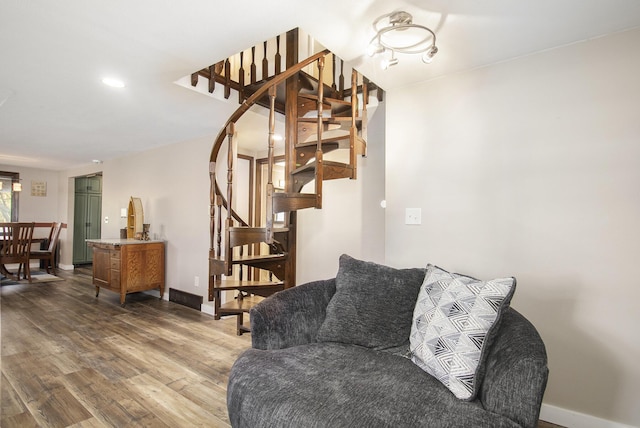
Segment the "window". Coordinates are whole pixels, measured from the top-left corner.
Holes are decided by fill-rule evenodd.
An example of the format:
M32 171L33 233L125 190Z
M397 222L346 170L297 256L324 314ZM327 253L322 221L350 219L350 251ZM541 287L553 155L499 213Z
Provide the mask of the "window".
M19 183L19 173L0 171L0 222L18 222L18 198L19 192L14 192L13 187L13 183Z

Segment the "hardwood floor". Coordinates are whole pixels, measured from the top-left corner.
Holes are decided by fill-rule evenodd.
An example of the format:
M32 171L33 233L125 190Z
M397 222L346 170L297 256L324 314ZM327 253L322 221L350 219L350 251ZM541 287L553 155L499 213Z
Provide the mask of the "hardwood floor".
M229 426L226 408L226 385L230 368L240 352L250 346L250 335L235 336L235 318L217 321L210 316L171 302L162 301L150 294L140 293L128 295L126 307L120 307L118 294L103 290L97 300L90 276L58 272L68 280L37 285L10 285L1 288L1 406L0 427L82 427L127 426L166 427L196 426L219 427Z
M76 274L58 271L65 281L31 285L13 285L1 287L1 331L0 426L4 428L21 427L183 427L192 426L229 427L226 405L226 385L230 368L239 354L251 344L251 335L235 336L235 317L216 321L210 316L174 303L160 300L152 294L138 293L128 295L126 307L120 307L118 294L103 290L97 300L88 272L80 270ZM539 428L557 426L541 422Z

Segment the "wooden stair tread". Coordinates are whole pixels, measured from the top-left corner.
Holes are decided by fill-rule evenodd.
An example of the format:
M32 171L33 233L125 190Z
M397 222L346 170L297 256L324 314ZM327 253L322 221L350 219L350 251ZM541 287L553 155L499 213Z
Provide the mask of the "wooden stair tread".
M237 299L237 298L232 301L222 304L220 308L221 315L229 315L241 313L248 313L250 309L265 299L259 296L248 296L241 299Z
M269 261L286 260L287 256L286 254L263 254L259 255L245 255L234 258L233 263L245 263L255 261Z
M273 206L274 212L286 212L315 207L317 202L317 194L301 193L277 193L273 195Z
M324 96L323 101L332 105L341 106L351 106L351 101L347 101L335 98ZM307 93L301 93L300 92L299 97L317 101L319 99L318 98L317 94Z
M264 242L268 242L268 233L267 228L261 227L237 226L228 228L228 245L231 247L235 247L250 244L255 244ZM285 231L278 228L275 232Z
M301 174L312 171L311 172L315 171L316 164L315 160L298 168L292 171L292 175L297 175ZM347 169L351 167L347 164L341 162L331 161L327 161L323 161L323 166L325 169L330 168L343 168Z
M243 280L239 280L231 278L226 278L224 279L216 279L214 283L215 288L225 290L233 290L244 289L248 290L254 288L274 287L278 287L283 285L283 281L265 281L259 280L255 281Z
M346 122L351 123L352 118L349 116L334 116L332 117L323 117L321 122L328 124L340 124ZM317 123L318 119L317 117L299 117L297 122L312 123ZM356 117L356 124L362 121L362 117Z
M265 232L267 228L261 227L239 226L238 226L234 226L229 228L230 231L246 231ZM274 233L282 232L286 232L290 229L286 228L275 228L273 229Z
M332 137L322 139L322 145L334 143L347 140L346 141L350 140L350 134L343 134L345 135L340 135ZM311 146L317 146L317 138L312 140L308 140L296 143L296 148L306 147Z

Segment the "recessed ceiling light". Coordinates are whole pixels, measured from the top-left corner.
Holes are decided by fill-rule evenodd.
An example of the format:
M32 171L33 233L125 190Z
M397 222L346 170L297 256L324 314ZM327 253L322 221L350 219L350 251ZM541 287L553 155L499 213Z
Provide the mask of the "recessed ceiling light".
M103 83L108 86L116 88L124 88L125 86L124 82L121 80L115 78L111 78L107 77L102 79L102 83Z
M103 161L98 159L94 159L91 161L95 164L102 164L103 162Z

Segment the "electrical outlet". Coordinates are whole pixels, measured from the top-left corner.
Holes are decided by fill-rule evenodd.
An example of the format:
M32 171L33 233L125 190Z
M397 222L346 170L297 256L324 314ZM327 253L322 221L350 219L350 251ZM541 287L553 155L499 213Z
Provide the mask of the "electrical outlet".
M194 282L194 286L197 287L199 287L199 276L195 276Z
M420 225L421 223L421 208L406 208L405 215L405 224L410 225Z

